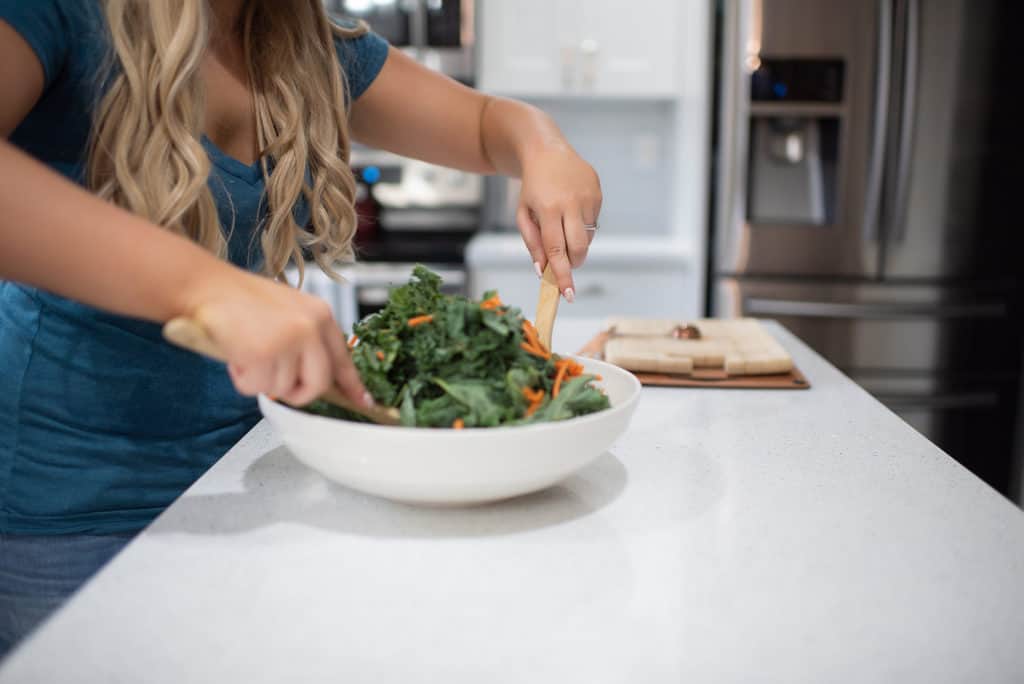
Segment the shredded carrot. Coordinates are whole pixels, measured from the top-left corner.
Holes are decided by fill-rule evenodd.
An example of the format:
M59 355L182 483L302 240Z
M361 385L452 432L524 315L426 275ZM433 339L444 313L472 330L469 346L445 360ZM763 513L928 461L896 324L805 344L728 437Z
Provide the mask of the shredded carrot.
M557 372L552 390L552 398L557 397L569 366L564 362L569 360L563 360L556 363Z
M503 305L503 304L499 296L497 294L480 303L482 304L479 306L483 309L488 310L497 308Z
M523 324L523 333L528 343L541 352L538 356L540 356L545 359L550 358L550 351L540 342L536 328L527 320L524 319Z
M385 357L385 355L381 350L377 350L376 352L376 356L380 361L384 361Z
M522 327L524 335L528 341L539 346L539 341L537 332L534 326L529 321L524 319Z
M347 345L349 349L351 349L355 347L357 342L359 338L355 335L353 334L348 341Z
M522 393L529 403L525 413L525 417L528 417L535 413L542 404L544 400L545 396L544 390L539 388L535 389L524 387Z
M452 424L452 428L456 430L462 430L465 426L464 422L462 418L456 418Z
M522 326L523 333L526 341L520 345L522 348L530 353L546 360L551 357L551 354L539 340L537 336L537 331L529 321L524 320Z
M542 401L545 395L544 391L540 389L532 389L524 387L522 391L525 398L531 403L536 403Z
M544 359L550 358L551 354L542 348L534 345L528 342L521 342L520 347L529 353Z
M603 381L603 376L599 374L598 374L594 376L596 381Z
M563 366L566 368L566 377L576 377L583 374L584 370L583 365L578 363L572 359L568 358L560 358L555 362L556 369Z
M539 345L533 346L534 354L546 360L551 358L551 353L538 344Z
M407 323L409 327L415 327L433 321L434 317L432 314L422 315L413 317L408 320Z

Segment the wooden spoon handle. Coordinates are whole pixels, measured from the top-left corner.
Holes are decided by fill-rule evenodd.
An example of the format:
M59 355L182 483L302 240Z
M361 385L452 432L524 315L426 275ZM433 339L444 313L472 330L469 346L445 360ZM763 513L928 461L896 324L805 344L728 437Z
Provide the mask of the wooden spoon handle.
M220 347L208 334L201 324L192 319L184 317L178 317L167 322L163 328L163 335L166 340L180 347L215 360L227 362L227 358Z
M549 350L551 350L553 327L559 303L560 293L558 283L549 263L544 270L541 282L539 298L535 318L535 324L540 342Z
M163 328L163 336L170 342L178 346L219 361L227 361L226 354L198 321L184 316L168 321ZM368 408L348 399L335 384L322 393L321 399L335 405L364 416L379 424L396 425L400 424L399 413L395 408L379 406Z

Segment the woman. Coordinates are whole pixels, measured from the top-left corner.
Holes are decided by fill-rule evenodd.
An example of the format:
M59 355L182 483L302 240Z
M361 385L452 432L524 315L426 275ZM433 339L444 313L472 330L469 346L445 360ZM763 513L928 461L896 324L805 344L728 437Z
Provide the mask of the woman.
M573 301L571 268L583 262L602 199L597 178L545 114L522 103L484 96L423 68L363 28L331 26L319 0L0 0L0 235L0 336L0 654L30 629L158 514L258 420L253 394L265 392L297 404L311 400L333 379L355 400L370 401L347 355L342 335L324 304L280 282L284 267L309 253L324 270L352 252L354 181L347 164L350 140L474 172L522 176L519 226L537 274L550 262L566 300ZM196 316L228 353L228 369L163 343L160 323L178 315Z

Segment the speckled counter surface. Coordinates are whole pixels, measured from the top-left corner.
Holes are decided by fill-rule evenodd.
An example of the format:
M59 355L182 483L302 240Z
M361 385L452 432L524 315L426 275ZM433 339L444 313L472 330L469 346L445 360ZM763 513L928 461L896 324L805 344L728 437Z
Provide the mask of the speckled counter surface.
M374 499L334 486L294 460L262 423L14 654L0 671L0 682L507 682L1000 681L1024 681L1024 515L780 328L772 327L814 386L808 391L646 389L630 429L611 451L558 487L517 500L475 509L418 509ZM555 348L576 349L597 323L562 321Z

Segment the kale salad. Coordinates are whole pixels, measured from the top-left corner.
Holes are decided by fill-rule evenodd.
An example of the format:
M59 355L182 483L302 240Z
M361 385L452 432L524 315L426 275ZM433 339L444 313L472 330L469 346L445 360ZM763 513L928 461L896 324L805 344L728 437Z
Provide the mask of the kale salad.
M385 307L356 324L349 351L366 387L378 403L399 409L403 426L462 428L518 425L567 419L610 407L605 392L591 384L600 377L584 373L581 364L549 352L538 340L536 330L517 308L506 306L494 292L486 293L482 302L441 293L441 277L418 264L409 283L393 289ZM308 412L365 423L365 418L319 400L305 407Z

